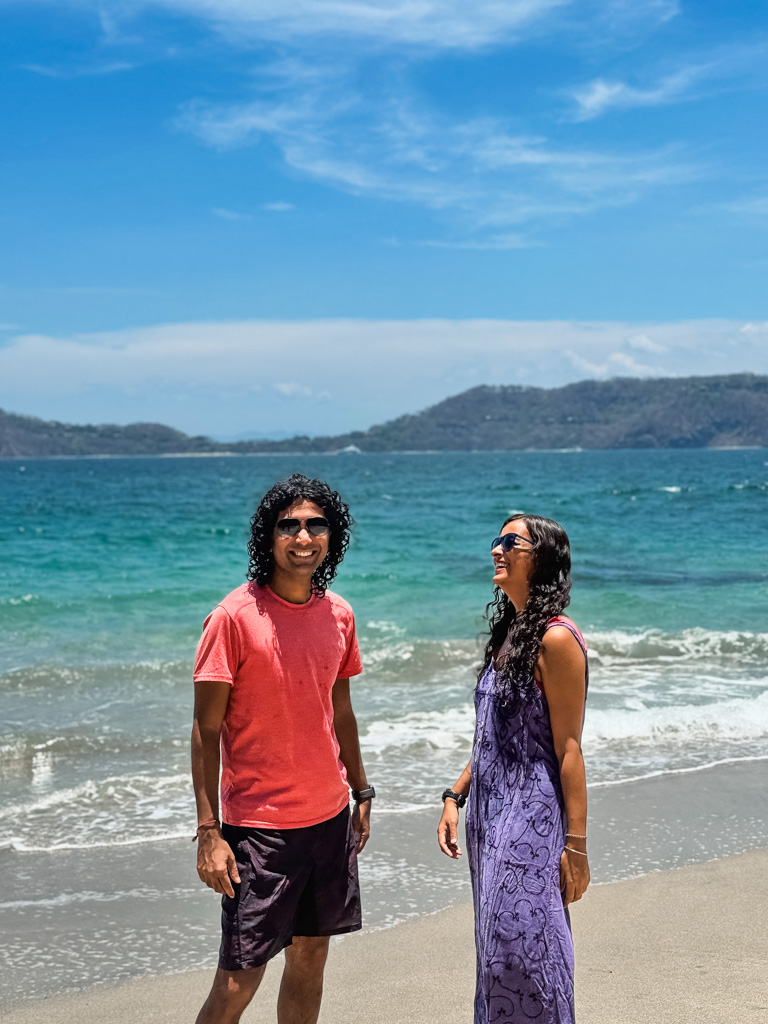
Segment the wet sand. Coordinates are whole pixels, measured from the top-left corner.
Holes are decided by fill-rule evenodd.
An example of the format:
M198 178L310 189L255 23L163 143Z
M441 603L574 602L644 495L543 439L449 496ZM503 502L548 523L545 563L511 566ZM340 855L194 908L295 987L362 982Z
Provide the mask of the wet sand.
M577 955L577 1018L583 1024L763 1024L768 1021L768 848L719 860L594 887L572 913ZM422 916L387 930L350 936L332 945L321 1022L328 1024L435 1024L471 1022L474 973L471 906L465 902L429 916ZM104 1024L134 1024L137 1020L178 1024L193 1021L210 985L211 971L194 971L29 1001L0 1013L4 1024ZM242 1019L257 1024L274 1022L280 958L271 965L260 992Z

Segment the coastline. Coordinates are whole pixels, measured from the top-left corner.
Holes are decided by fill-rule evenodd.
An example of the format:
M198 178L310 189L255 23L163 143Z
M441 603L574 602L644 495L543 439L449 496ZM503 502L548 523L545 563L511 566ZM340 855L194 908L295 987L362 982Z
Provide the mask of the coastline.
M768 847L722 859L594 886L572 912L576 951L577 1017L592 1024L646 1024L650 1020L689 1024L759 1024L768 1020L768 948L764 933L768 896L760 881L768 870ZM365 931L332 944L321 1021L405 1024L471 1020L474 977L471 903L465 902L381 931ZM133 1024L135 1019L176 1024L194 1019L213 977L210 969L136 980L23 1003L0 1013L4 1024L30 1024L44 1018L48 1024ZM255 1024L272 1023L280 973L278 956L245 1017Z

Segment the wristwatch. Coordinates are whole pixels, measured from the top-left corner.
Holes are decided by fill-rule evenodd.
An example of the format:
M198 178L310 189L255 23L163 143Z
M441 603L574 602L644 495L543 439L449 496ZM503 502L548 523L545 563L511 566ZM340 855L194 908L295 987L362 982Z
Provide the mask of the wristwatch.
M466 798L463 794L459 794L447 788L442 794L442 801L445 802L445 800L449 798L455 801L459 809L463 808L466 803Z
M356 803L372 800L376 795L374 787L371 786L365 789L357 790L352 789L351 792L352 797Z

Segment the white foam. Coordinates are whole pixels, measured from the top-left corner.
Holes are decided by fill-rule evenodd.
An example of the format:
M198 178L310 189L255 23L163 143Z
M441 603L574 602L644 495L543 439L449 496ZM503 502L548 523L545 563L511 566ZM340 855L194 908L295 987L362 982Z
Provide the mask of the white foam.
M636 710L617 708L606 710L589 708L585 721L583 745L586 752L596 753L610 745L631 746L634 750L639 746L698 746L726 741L747 742L757 740L768 740L768 691L751 698L736 698L696 705L683 705L642 707Z
M389 749L406 747L416 744L428 744L438 750L459 749L467 746L471 743L474 730L474 708L470 702L459 707L454 707L441 711L414 712L385 720L380 719L368 724L360 738L361 748L365 751L380 753Z
M587 784L589 789L612 787L664 777L701 772L724 766L761 761L768 761L768 754L762 755L748 755L719 759L696 765L676 768L672 767L618 779L603 780Z
M726 662L768 663L768 633L758 633L735 631L713 631L697 627L676 632L665 632L661 630L644 630L639 632L619 631L585 631L590 658L600 662L636 660L643 661L722 660Z

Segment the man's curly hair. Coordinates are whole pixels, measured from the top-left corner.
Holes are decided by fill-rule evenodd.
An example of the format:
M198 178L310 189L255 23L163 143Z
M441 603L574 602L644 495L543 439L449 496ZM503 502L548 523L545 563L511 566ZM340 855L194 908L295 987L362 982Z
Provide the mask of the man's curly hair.
M251 520L251 534L248 547L250 561L247 578L263 586L271 579L275 564L272 549L274 528L280 513L294 504L303 500L314 503L321 508L330 525L328 552L326 557L312 575L311 592L321 597L334 577L349 545L350 529L354 522L347 505L336 491L332 490L325 482L298 474L279 481L265 494Z

